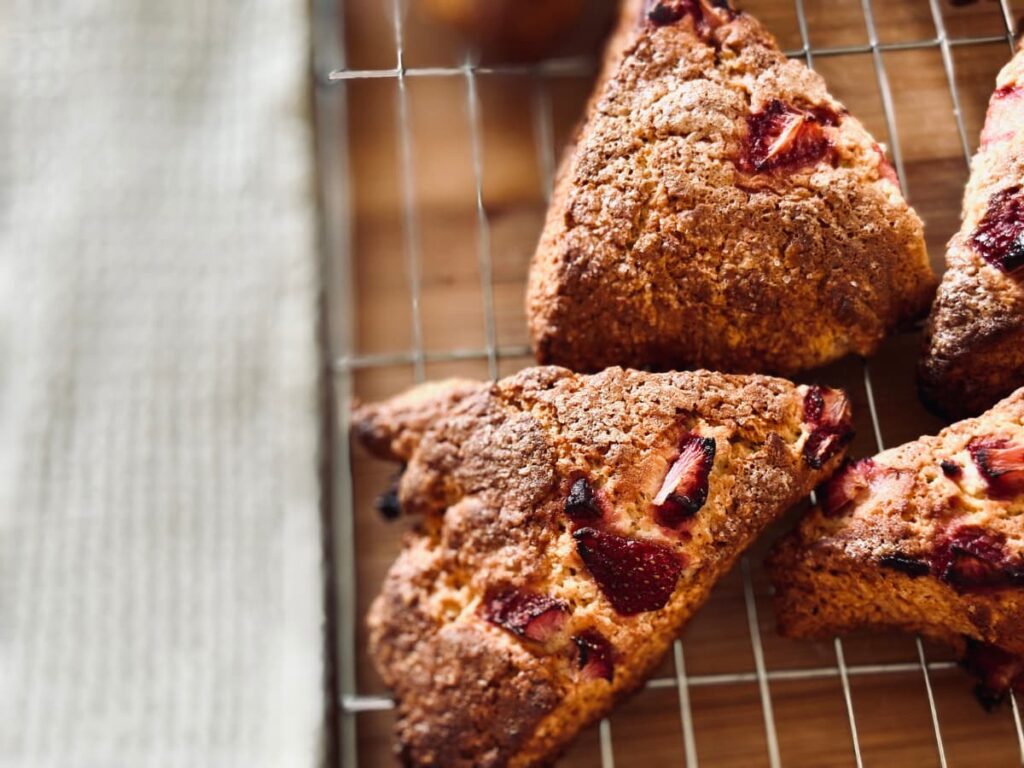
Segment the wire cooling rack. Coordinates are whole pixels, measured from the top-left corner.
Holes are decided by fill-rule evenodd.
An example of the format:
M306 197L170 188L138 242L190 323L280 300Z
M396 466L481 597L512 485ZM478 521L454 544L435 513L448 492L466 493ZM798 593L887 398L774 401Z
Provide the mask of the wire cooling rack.
M493 378L530 364L523 334L506 341L496 304L496 283L521 290L525 259L512 277L496 274L494 230L508 210L489 202L483 85L525 89L540 208L550 192L559 150L555 115L562 103L555 83L577 81L577 108L596 67L594 55L561 57L531 65L482 64L472 51L454 61L409 55L409 37L420 23L402 1L318 0L314 41L327 291L328 353L337 421L332 436L331 529L333 560L331 578L341 766L393 765L387 738L394 704L368 668L361 617L397 544L401 526L374 526L370 501L387 472L348 444L347 417L353 396L381 397L408 383L468 369ZM1024 732L1016 700L1000 713L984 714L970 699L968 685L946 652L917 638L854 638L814 644L787 643L774 636L768 590L759 564L766 545L759 543L714 596L636 699L583 735L563 764L626 768L655 759L688 766L707 765L1024 765ZM941 269L942 243L955 231L962 185L995 73L1014 45L1014 11L1009 0L984 0L964 13L965 0L848 0L764 0L739 4L763 18L790 13L790 56L821 69L838 97L848 103L880 139L884 137L905 193L926 218L932 262ZM424 259L424 229L439 213L424 202L433 181L418 174L424 147L413 118L412 82L446 82L432 109L450 109L465 126L462 171L468 175L469 209L454 234L472 245L472 276L446 273L445 261ZM862 427L852 452L866 455L940 426L923 413L914 399L911 373L919 337L910 333L896 336L873 361L846 360L815 375L850 392ZM377 215L359 202L363 188L379 182L357 166L392 176L382 245L362 233L362 217ZM481 343L459 343L463 335L444 332L444 313L473 304ZM900 141L906 111L934 113L936 137L946 122L946 154L929 157L920 146L933 140L928 118L911 121L912 145ZM833 30L850 25L864 31L861 40L813 47L814 25L832 20ZM389 264L401 276L388 280L364 278L387 249L401 254ZM452 282L451 302L425 301L425 284ZM372 98L386 122L353 130ZM539 215L522 226L530 236L539 232ZM361 49L365 67L347 54L353 44ZM366 43L371 32L380 36L383 52ZM375 80L386 86L376 94L362 86ZM376 166L366 153L386 158Z

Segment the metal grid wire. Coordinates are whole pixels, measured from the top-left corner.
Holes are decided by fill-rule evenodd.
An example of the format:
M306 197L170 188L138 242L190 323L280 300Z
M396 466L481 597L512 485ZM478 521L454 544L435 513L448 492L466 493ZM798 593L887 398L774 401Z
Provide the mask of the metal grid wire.
M378 69L347 69L333 32L314 46L331 53L316 57L319 97L344 81L391 78L397 81L398 153L402 195L403 255L411 301L411 350L386 354L342 354L328 360L340 402L339 429L334 439L335 473L331 520L337 543L331 589L340 598L336 660L340 692L341 766L358 767L356 715L392 709L395 703L387 696L361 695L357 689L355 564L353 494L346 419L355 371L411 364L417 382L424 381L426 363L485 360L490 377L497 378L499 359L529 355L527 346L498 346L493 291L489 220L484 206L481 110L478 78L497 75L527 77L535 84L533 118L539 165L545 176L546 196L550 196L556 162L549 78L592 75L595 65L591 58L550 59L533 65L480 66L472 54L458 67L406 67L404 55L404 0L388 0L396 52L395 67ZM484 347L427 352L424 347L421 302L420 228L415 197L414 153L406 82L410 78L460 78L464 81L475 192L477 257L484 315ZM675 676L649 679L646 689L676 689L687 768L696 768L699 762L690 699L690 689L755 682L760 696L768 761L772 768L782 766L771 698L771 682L839 678L843 693L852 754L858 768L863 764L850 678L859 676L921 672L927 695L938 764L946 768L946 751L931 681L932 673L954 667L954 662L928 660L920 637L916 638L917 663L846 664L842 639L834 638L835 666L770 671L766 666L749 561L745 556L740 563L745 607L755 671L729 674L687 675L682 641L676 640L672 648ZM871 56L887 129L891 155L905 195L909 198L892 94L883 53L930 49L940 51L965 164L970 164L969 140L962 115L952 53L955 47L1007 43L1013 51L1014 33L1009 0L999 0L1005 35L948 38L939 0L929 0L936 36L908 42L880 43L871 0L860 0L868 37L868 44L811 48L804 0L793 0L802 46L784 53L812 67L818 58L859 54ZM318 98L322 163L344 158L347 150L344 126L322 118L324 98ZM328 270L351 275L345 222L340 236L325 228ZM878 451L886 447L875 402L870 363L865 360L862 374ZM611 722L604 718L599 727L601 768L614 768ZM325 190L324 208L333 212L349 210L346 189ZM1010 696L1021 762L1024 766L1024 731L1018 701ZM335 25L342 16L338 4L345 0L318 0L320 13ZM325 125L333 132L330 140L323 141ZM350 294L329 298L351 302ZM333 141L341 132L341 148Z

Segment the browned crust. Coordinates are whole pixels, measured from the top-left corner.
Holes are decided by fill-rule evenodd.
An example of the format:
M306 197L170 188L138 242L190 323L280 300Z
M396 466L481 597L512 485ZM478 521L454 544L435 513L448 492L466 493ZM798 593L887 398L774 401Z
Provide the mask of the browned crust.
M1024 590L1016 587L962 593L932 575L914 577L880 565L878 558L898 554L916 558L929 552L949 523L966 524L1005 537L1010 553L1024 550L1024 498L997 500L990 498L965 449L971 439L996 435L1024 441L1024 388L978 418L956 423L933 437L925 437L873 457L876 464L913 474L913 485L897 499L871 494L845 515L831 519L815 508L789 536L776 545L768 561L776 592L775 601L780 632L791 637L829 637L858 628L916 631L960 647L965 637L1000 646L1013 653L1024 653ZM952 459L964 467L962 477L953 480L943 474L939 462Z
M395 459L408 463L398 488L403 510L423 515L390 572L369 616L372 658L399 702L398 739L407 765L451 766L535 766L555 757L583 726L598 718L644 680L715 583L762 528L836 467L838 454L818 472L807 467L801 455L810 427L801 423L806 389L777 378L731 376L707 372L650 374L614 368L589 377L550 367L530 369L491 385L481 384L440 412L439 403L451 390L360 408L353 423L357 436L389 435ZM624 535L655 540L687 557L689 564L666 608L629 617L616 614L578 558L564 506L568 487L580 471L590 478L606 506L606 526ZM525 585L572 605L566 636L592 627L605 635L617 651L614 683L579 678L571 645L537 646L485 621L477 612L481 598L491 587ZM716 439L717 451L707 501L696 517L691 541L656 526L650 507L684 431L693 429ZM416 439L394 439L408 431L415 424Z
M919 218L905 203L874 140L856 119L845 114L835 136L838 168L824 163L784 178L748 177L733 163L746 132L746 115L775 99L845 110L827 92L821 77L785 57L759 23L745 13L718 27L705 41L688 20L657 29L638 23L641 2L627 2L580 135L564 160L530 275L527 308L537 360L592 371L609 364L662 368L699 366L724 370L790 373L827 362L850 351L871 355L888 329L925 311L934 289Z
M467 396L481 389L481 382L464 379L453 378L424 383L388 400L384 404L363 405L356 402L352 415L353 434L365 447L380 458L396 461L402 461L413 453L422 435L431 424L453 409L455 405Z
M1024 383L1024 275L1009 276L987 262L970 247L970 238L994 193L1024 182L1024 98L1016 98L990 108L983 135L1007 134L1006 140L984 142L973 159L971 176L964 194L961 231L950 241L946 256L947 268L932 308L919 375L923 398L935 409L954 419L977 414ZM1024 54L1018 52L998 75L998 89L1018 87L1024 80Z

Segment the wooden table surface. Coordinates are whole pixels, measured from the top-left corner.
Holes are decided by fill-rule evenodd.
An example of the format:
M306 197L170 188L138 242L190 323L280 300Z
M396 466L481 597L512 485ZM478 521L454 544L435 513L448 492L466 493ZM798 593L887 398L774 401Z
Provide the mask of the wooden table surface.
M420 278L419 323L427 379L458 375L487 378L489 326L499 352L496 369L502 376L529 365L522 295L527 268L543 218L553 164L591 88L592 66L554 74L486 72L407 76L404 125L397 77L352 78L334 86L326 97L345 119L318 140L340 147L323 176L343 194L325 196L327 218L345 223L331 255L329 302L333 353L344 360L335 393L342 413L353 395L368 400L386 397L414 383L417 369L410 359L417 333L410 288L410 258ZM932 262L941 271L944 243L957 230L960 199L968 173L940 45L934 43L878 55L890 83L896 136L890 136L861 0L805 0L811 49L849 48L812 58L833 92L883 142L900 148L909 198L925 221ZM697 755L704 766L769 766L769 750L743 582L738 571L725 579L682 635ZM754 547L748 560L782 766L854 766L850 726L840 678L832 671L803 679L797 670L836 669L835 644L785 641L776 635L767 585L761 567L764 551L793 518L792 513ZM843 644L864 765L934 766L940 764L929 701L914 639L896 635L847 637ZM341 467L339 493L352 501L355 563L339 562L339 578L356 586L355 664L358 694L386 694L367 659L362 618L397 550L405 523L383 521L372 504L394 470L352 446L351 469ZM1001 3L985 0L967 5L935 0L946 28L968 148L973 153L995 74L1009 56ZM1020 747L1010 707L987 715L970 695L971 683L958 669L945 665L929 673L946 757L949 766L1020 766ZM676 670L670 656L655 675L655 682L628 701L609 720L615 767L685 764ZM883 443L889 447L941 427L917 402L913 374L920 336L907 332L889 339L869 368ZM391 1L343 0L340 32L348 70L392 70L397 60ZM403 55L407 68L460 67L466 60L466 46L457 36L411 11L405 17ZM884 45L938 39L930 1L874 0L877 40ZM868 404L864 362L849 358L803 378L846 388L858 414L854 456L873 454L879 448ZM360 766L395 766L390 747L391 710L354 716ZM793 0L741 0L739 5L762 19L787 50L804 48ZM598 51L609 3L595 2L584 23L555 55L593 57ZM597 726L584 733L559 766L601 765ZM946 650L925 644L928 662L949 661ZM717 675L743 675L737 681L719 685ZM993 40L968 45L954 42L979 37ZM875 673L871 665L906 665ZM467 108L474 88L480 110ZM463 359L434 359L458 350ZM476 207L479 182L484 218Z

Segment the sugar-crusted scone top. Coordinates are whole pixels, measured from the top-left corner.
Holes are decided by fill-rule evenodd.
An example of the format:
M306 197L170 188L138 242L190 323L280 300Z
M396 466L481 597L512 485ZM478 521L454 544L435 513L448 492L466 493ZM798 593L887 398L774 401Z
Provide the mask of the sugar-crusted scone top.
M822 79L799 62L788 61L756 19L709 2L655 3L627 2L585 123L564 162L530 276L527 309L538 360L591 371L609 364L789 373L823 363L849 352L872 354L888 329L925 309L934 288L919 219L906 203L882 149L855 118L828 93Z
M991 98L979 149L972 161L971 174L964 196L961 230L950 241L946 255L947 268L932 310L924 359L921 366L921 384L926 397L949 416L975 415L1024 383L1024 53L1018 52L1000 73Z
M962 649L965 640L990 644L1009 654L1024 654L1024 388L977 418L959 422L938 433L844 466L819 493L821 505L775 548L769 560L780 628L787 635L824 637L862 627L897 628L924 633ZM991 694L1002 695L1008 685L982 673Z
M874 563L913 575L930 574L958 587L1024 586L1024 388L981 416L952 425L935 436L927 436L843 467L821 492L821 507L802 522L798 533L804 546L841 551L853 559Z
M961 654L965 668L978 678L975 694L987 708L997 705L1011 689L1024 691L1024 389L1019 390L977 418L958 422L934 436L928 436L845 466L819 491L820 505L774 547L767 564L775 587L775 603L780 632L789 637L825 637L860 629L896 629L923 634L945 643Z
M456 382L355 412L355 430L375 452L407 463L399 487L402 510L422 516L417 530L409 535L370 614L371 654L399 703L399 740L410 764L457 766L529 765L557 754L581 727L608 709L617 697L640 683L720 576L759 531L837 465L850 434L849 409L842 393L759 376L730 376L706 372L650 374L613 368L595 376L580 376L560 368L536 368L490 385Z

